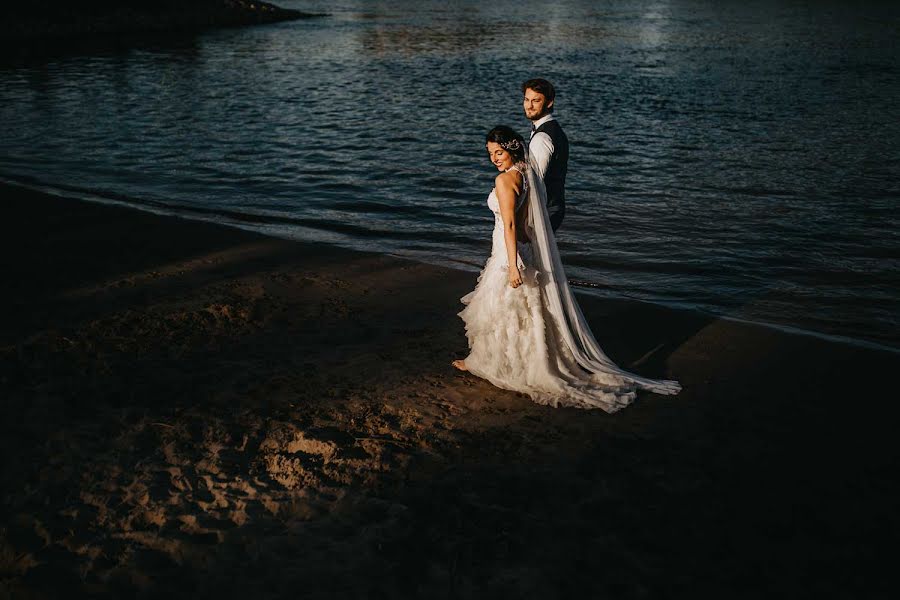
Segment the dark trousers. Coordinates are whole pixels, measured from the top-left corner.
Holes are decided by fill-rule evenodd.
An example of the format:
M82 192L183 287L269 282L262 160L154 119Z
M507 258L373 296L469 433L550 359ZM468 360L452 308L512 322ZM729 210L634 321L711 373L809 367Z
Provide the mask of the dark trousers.
M565 212L565 205L549 206L548 210L551 227L554 232L555 233L561 224L563 220Z

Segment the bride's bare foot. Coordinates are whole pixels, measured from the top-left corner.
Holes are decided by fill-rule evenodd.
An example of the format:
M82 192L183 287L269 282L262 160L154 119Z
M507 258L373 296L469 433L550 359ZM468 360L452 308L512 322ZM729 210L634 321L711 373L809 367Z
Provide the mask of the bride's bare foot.
M451 364L453 365L452 366L461 371L468 371L464 360L454 360Z

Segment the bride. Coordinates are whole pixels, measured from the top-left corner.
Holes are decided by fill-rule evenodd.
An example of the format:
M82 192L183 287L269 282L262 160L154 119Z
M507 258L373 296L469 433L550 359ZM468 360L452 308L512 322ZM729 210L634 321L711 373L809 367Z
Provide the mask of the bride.
M492 252L479 276L475 289L460 300L466 306L459 314L465 324L470 353L464 360L453 361L453 366L483 378L498 387L528 394L534 402L559 407L599 408L611 413L631 403L639 388L661 394L677 394L681 388L676 381L648 379L622 370L604 354L594 337L568 285L547 213L544 184L534 173L527 158L525 140L509 127L497 126L487 134L486 145L490 160L500 172L486 203L495 215Z

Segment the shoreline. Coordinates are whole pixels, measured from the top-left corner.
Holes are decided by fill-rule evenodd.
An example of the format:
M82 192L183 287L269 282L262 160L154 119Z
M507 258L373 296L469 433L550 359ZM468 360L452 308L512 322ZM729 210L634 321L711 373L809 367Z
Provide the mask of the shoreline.
M38 182L29 182L0 174L0 185L24 189L62 198L67 198L142 211L157 215L197 221L248 231L282 240L299 241L297 236L278 235L261 226L228 219L222 216L211 216L186 208L156 206L126 199L107 198L99 194L72 189L59 188ZM900 349L880 342L843 335L816 331L794 325L765 322L704 310L694 307L650 301L618 293L611 296L602 296L594 292L595 285L590 282L581 282L574 280L569 282L580 297L590 296L601 300L617 302L634 302L673 311L689 313L706 318L727 320L737 323L774 330L786 334L812 338L826 342L841 344L879 352L886 352L900 355ZM470 269L466 270L456 267L452 263L462 263L462 261L441 261L411 256L404 256L386 253L385 256L466 272L478 272L481 267L473 263L464 262ZM356 251L348 246L319 241L313 241L327 246Z
M621 413L548 408L454 370L448 363L466 349L458 298L475 286L475 274L322 244L288 241L217 224L59 197L4 185L0 245L6 292L0 299L0 445L4 491L0 501L0 595L35 598L160 596L183 597L334 597L602 597L635 598L733 593L760 596L777 589L786 596L869 597L889 592L880 557L889 556L894 538L900 408L880 381L900 365L895 355L633 302L578 296L601 345L617 363L648 376L678 378L685 389L673 398L644 393Z

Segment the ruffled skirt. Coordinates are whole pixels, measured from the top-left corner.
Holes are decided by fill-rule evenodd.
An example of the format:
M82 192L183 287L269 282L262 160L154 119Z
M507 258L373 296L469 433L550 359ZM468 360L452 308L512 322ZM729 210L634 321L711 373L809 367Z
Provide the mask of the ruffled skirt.
M530 246L519 244L523 284L516 289L509 286L505 255L499 247L488 260L473 291L460 299L466 307L458 313L464 322L470 350L465 362L469 371L500 388L525 393L535 402L556 407L567 406L590 409L598 408L611 413L631 403L636 395L636 385L617 376L601 373L590 373L578 365L558 333L565 323L558 323L549 311L540 283L540 275L530 264Z

